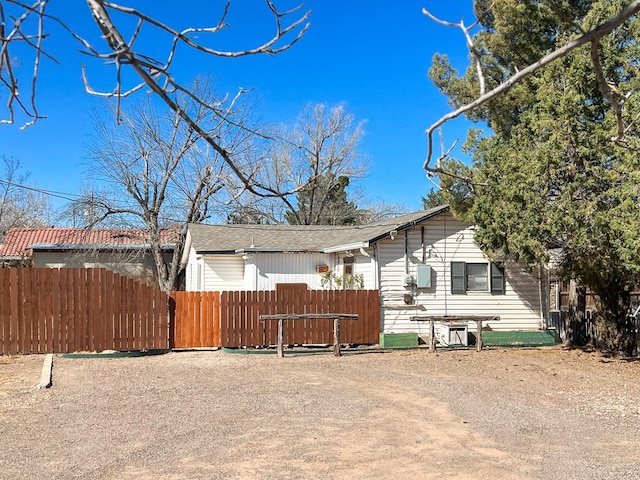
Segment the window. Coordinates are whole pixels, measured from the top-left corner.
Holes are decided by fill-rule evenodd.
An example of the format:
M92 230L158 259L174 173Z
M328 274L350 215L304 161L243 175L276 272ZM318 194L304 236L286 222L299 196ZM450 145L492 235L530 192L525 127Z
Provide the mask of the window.
M480 264L468 263L466 266L466 287L467 291L488 291L489 282L488 279L488 269L486 264Z
M355 259L352 255L351 257L344 257L343 260L343 274L346 275L353 275L354 273L354 267Z
M451 290L453 294L464 294L467 292L490 292L493 294L504 294L504 269L495 264L491 263L479 263L451 262Z

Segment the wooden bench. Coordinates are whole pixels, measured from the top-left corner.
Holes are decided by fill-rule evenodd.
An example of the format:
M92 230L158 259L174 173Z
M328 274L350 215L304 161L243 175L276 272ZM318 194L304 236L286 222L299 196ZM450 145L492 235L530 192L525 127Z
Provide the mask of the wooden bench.
M312 320L317 319L334 319L334 346L333 348L335 356L340 356L340 333L339 324L340 320L358 320L358 314L346 314L329 313L325 314L285 314L259 315L259 321L269 321L278 320L277 349L278 357L284 357L283 342L284 331L283 326L284 320L303 320L308 319Z
M466 323L472 321L476 321L476 350L481 351L483 346L482 339L482 322L488 321L492 321L496 322L501 320L499 316L476 316L472 315L468 316L415 316L409 317L411 321L430 321L430 352L436 352L435 326L435 322L450 323Z

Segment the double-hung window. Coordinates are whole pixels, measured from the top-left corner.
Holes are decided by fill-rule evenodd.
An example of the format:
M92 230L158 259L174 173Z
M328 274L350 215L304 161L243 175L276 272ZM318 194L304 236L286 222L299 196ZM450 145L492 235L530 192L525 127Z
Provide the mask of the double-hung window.
M451 290L453 294L464 294L468 292L490 292L493 294L504 294L505 289L504 278L504 269L493 263L481 263L451 262Z

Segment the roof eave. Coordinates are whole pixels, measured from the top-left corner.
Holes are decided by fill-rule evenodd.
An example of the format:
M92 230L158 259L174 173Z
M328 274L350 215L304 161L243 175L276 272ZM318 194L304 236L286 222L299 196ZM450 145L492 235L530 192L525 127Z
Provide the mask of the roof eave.
M60 251L83 250L99 250L103 251L108 250L112 251L116 250L120 251L125 250L145 250L150 249L150 245L102 244L97 244L93 245L89 244L34 244L26 247L26 250L39 251ZM174 250L176 245L174 244L163 244L159 246L163 250Z
M236 254L254 253L325 253L323 250L315 248L303 249L296 249L274 248L268 248L252 247L234 250Z
M365 241L363 242L358 242L329 247L322 250L325 253L335 253L345 251L354 250L362 248L368 248L371 242Z
M369 243L372 244L377 242L383 239L391 237L391 231L401 232L406 230L425 221L440 215L449 211L449 207L450 206L446 205L436 210L432 211L417 219L407 222L389 230L384 233L377 236L369 240Z

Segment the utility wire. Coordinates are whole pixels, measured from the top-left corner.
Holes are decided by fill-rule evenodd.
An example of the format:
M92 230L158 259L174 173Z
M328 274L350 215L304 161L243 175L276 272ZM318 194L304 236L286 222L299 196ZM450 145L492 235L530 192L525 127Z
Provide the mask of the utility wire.
M4 180L0 180L0 184L6 185L10 187L15 187L53 197L63 199L69 201L74 201L81 197L81 195L61 192L57 192L29 186L15 183Z

